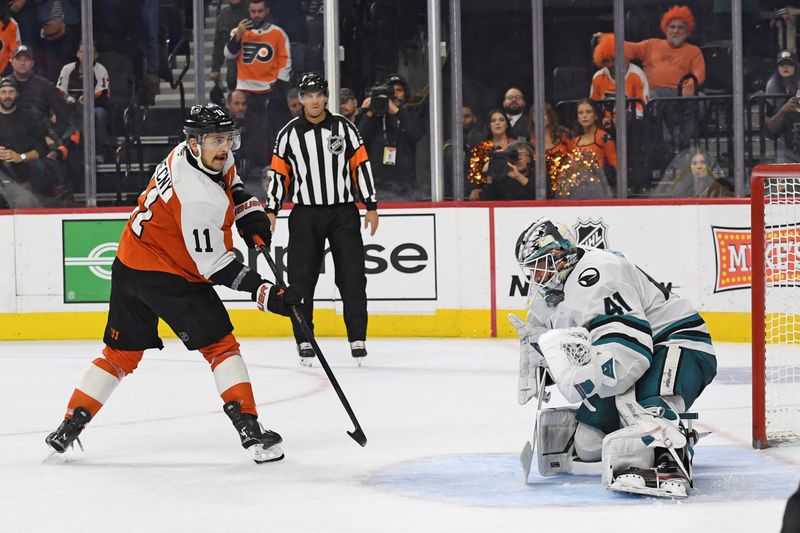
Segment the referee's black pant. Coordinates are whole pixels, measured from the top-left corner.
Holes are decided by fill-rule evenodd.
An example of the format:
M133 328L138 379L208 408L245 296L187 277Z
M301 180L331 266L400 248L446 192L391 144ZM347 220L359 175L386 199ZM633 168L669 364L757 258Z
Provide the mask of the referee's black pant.
M300 309L313 331L313 296L323 262L325 241L329 242L335 269L335 282L343 301L344 319L349 341L366 340L367 320L366 278L363 246L358 209L354 203L326 206L314 206L294 205L289 217L288 274L289 284L301 292L305 300ZM294 334L297 344L307 341L301 329L293 322Z

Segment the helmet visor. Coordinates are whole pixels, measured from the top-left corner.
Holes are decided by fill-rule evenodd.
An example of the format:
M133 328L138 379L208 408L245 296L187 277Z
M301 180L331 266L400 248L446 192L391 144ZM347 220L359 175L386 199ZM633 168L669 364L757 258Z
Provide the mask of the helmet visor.
M239 129L233 131L208 133L204 135L200 141L200 143L206 145L214 151L221 149L225 146L231 151L237 150L241 145Z

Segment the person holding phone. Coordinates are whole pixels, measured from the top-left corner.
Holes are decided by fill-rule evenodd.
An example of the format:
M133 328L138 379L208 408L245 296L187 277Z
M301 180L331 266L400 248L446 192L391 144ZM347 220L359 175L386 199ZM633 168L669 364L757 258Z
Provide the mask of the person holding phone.
M776 64L776 70L767 82L766 95L774 95L774 98L768 101L768 119L766 123L766 133L770 138L778 140L777 153L777 162L800 162L800 71L794 54L788 50L783 50L778 53Z
M245 121L256 138L263 138L263 160L253 163L264 167L269 161L272 141L290 117L286 101L286 94L292 70L289 39L283 29L269 22L269 2L265 0L249 0L248 9L249 18L241 20L233 31L225 49L225 58L235 59L237 64L237 78L236 89L247 93L248 106Z

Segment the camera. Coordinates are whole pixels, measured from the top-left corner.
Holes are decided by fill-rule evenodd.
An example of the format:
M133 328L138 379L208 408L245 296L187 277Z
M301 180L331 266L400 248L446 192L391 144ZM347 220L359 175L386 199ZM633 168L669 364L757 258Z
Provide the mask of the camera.
M394 96L394 90L389 85L380 84L371 88L369 92L369 96L371 99L369 110L376 115L384 115L388 113L389 105L389 99Z
M508 174L508 164L517 162L519 155L518 149L512 148L506 148L508 149L494 151L489 153L488 174L494 179L500 179L506 177Z

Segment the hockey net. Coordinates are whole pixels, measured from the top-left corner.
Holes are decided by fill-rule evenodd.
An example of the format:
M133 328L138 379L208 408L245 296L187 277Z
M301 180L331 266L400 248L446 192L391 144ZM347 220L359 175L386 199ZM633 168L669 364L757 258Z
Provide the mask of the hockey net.
M800 438L800 312L797 307L800 302L800 165L761 165L754 168L751 181L752 275L753 437L753 447L762 448L793 442Z

